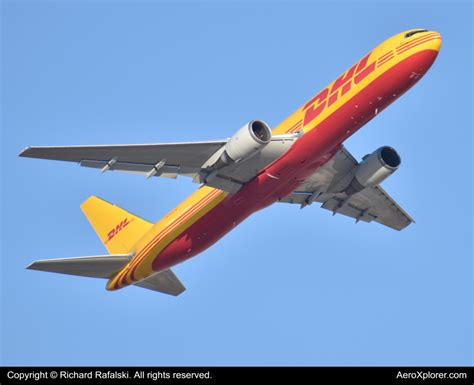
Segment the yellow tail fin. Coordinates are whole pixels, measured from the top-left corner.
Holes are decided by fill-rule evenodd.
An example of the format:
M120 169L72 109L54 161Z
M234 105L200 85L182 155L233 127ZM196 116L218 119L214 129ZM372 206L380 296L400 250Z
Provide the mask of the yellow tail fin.
M81 208L99 237L104 244L110 254L125 253L131 252L135 244L153 225L149 222L136 216L121 208L95 196L90 196L81 206Z

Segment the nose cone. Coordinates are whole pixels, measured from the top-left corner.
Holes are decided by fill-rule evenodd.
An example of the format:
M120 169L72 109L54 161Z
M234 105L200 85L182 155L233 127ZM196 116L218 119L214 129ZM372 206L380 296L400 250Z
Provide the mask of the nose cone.
M427 36L422 42L419 47L419 51L423 50L428 53L430 52L434 53L425 55L432 58L431 59L427 59L429 63L427 70L431 66L436 59L438 54L441 47L442 41L441 35L437 32L427 32Z
M423 58L424 66L428 65L428 68L433 62L437 56L441 46L441 36L438 32L425 30L426 29L416 29L412 30L406 31L399 35L399 40L395 46L396 53L403 59L414 55L419 58Z
M428 48L437 51L438 53L441 47L442 41L442 39L441 34L437 32L431 32L435 35L433 35L433 39L428 41L427 44L428 44Z
M439 32L423 30L422 31L417 31L415 30L405 34L404 42L402 42L402 50L409 48L414 50L431 49L434 51L438 52L441 47L441 35ZM406 36L410 36L407 39Z
M401 55L405 54L411 62L413 72L418 75L413 76L415 80L424 75L429 69L436 59L440 49L442 41L441 36L438 32L431 31L427 31L416 35L410 38L410 42L405 46L403 46L397 50Z

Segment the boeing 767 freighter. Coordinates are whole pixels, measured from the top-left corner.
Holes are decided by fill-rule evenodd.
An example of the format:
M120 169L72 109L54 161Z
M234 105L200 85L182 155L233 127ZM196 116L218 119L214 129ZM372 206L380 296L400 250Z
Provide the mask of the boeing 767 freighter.
M395 172L400 164L400 157L394 148L386 146L377 149L358 162L342 144L345 140L409 89L426 73L436 58L441 44L440 33L415 28L398 34L379 45L272 130L263 120L251 120L227 140L163 144L29 147L19 156L77 162L82 166L109 171L126 171L150 177L175 178L179 175L187 176L200 185L198 189L157 223L153 224L95 196L89 198L80 206L110 254L101 256L34 261L28 268L37 270L108 279L107 290L115 290L133 285L173 295L181 294L185 288L169 268L208 248L251 214L276 202L290 203L305 207L317 202L325 209L366 222L374 221L400 231L414 221L380 186L381 182Z

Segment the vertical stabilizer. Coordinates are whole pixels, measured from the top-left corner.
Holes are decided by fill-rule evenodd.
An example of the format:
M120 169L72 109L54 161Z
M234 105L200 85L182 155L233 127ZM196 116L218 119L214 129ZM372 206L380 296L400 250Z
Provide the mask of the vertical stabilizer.
M121 208L95 196L91 196L80 206L92 226L110 254L119 254L132 252L133 247L140 238L152 227L151 223Z

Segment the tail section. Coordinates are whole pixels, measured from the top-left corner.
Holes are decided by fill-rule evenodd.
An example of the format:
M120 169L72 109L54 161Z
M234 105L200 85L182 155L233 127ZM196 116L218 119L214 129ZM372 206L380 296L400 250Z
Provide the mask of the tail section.
M80 206L92 226L110 254L119 254L130 253L136 242L152 227L151 223L121 208L95 196L91 196Z
M95 196L91 196L82 204L81 208L92 226L110 254L98 256L41 260L35 261L26 268L33 270L88 277L109 279L121 271L126 265L132 261L135 254L133 247L137 242L153 225L149 222L121 208ZM135 285L140 287L176 296L182 293L186 289L172 271L168 269L148 277Z

